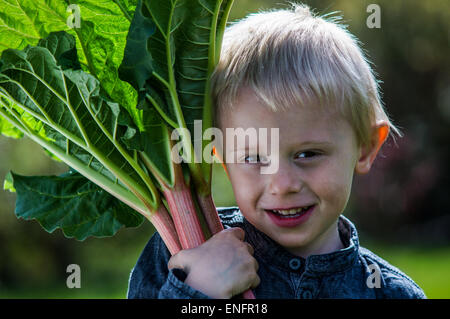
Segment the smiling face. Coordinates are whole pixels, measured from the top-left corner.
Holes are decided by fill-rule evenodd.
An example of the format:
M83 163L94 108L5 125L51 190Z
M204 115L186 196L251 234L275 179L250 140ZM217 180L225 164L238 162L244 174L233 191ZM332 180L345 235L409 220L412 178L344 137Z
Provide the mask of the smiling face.
M224 157L237 203L242 213L249 222L291 252L300 256L330 252L342 247L337 230L337 219L345 208L350 194L354 170L361 155L353 129L347 121L336 114L321 112L311 107L294 107L284 111L273 112L262 103L251 90L244 89L239 96L233 110L221 118L220 127L224 133L227 128L260 129L265 127L269 133L271 128L279 128L279 149L273 154L258 154L258 146L249 142L242 148L225 149ZM265 160L278 161L278 170L272 174L261 174L260 170ZM234 155L239 160L234 163L227 163ZM262 144L263 140L255 143ZM270 145L265 149L271 150Z

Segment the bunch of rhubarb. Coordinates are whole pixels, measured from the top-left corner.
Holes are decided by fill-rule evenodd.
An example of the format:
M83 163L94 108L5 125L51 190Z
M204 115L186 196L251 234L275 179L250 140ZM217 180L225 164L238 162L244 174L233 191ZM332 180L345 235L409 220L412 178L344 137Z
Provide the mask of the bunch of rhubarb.
M212 126L212 107L209 78L219 59L222 38L233 0L142 0L137 3L131 0L103 1L88 0L73 2L36 0L5 8L2 18L6 25L0 28L0 132L4 135L17 138L26 136L42 146L50 156L67 164L71 170L60 176L21 176L12 172L6 177L5 188L17 192L16 215L27 220L36 219L49 233L58 228L67 236L82 240L90 236L113 236L120 227L136 227L146 218L154 225L172 254L184 249L196 247L223 228L211 196L211 162L200 158L211 143L202 139L202 154L194 151L194 122L201 121L202 132ZM182 160L173 160L178 155Z

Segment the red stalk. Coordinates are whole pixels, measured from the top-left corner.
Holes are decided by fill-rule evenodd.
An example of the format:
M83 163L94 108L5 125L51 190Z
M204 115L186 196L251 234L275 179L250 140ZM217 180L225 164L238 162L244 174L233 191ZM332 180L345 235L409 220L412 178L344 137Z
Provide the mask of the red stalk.
M172 188L163 185L163 192L170 210L182 249L187 249L197 247L206 241L197 215L196 210L190 189L185 183L183 173L180 164L174 164L174 168L175 182Z
M219 217L211 194L204 196L197 193L197 200L206 221L212 236L217 233L224 229L224 228Z
M182 181L184 186L178 191L167 189L164 190L164 194L168 203L181 244L184 249L195 248L206 241L196 214L190 190L185 184L183 179ZM197 196L199 205L205 213L204 215L212 234L216 233L223 229L223 226L219 218L211 195L207 196ZM245 299L255 299L254 293L250 290L246 290L241 296ZM171 252L172 255L179 250ZM176 172L174 176L178 176ZM188 212L187 214L183 212Z
M149 218L151 222L159 234L166 245L169 251L172 255L176 253L181 250L181 247L174 224L171 217L167 211L164 205L161 203L157 211L152 213Z

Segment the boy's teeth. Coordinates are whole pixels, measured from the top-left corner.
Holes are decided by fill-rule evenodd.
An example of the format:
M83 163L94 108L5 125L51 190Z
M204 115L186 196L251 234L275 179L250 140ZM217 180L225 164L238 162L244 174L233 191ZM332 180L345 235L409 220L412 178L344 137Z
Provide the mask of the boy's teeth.
M309 207L304 207L302 208L298 208L286 210L274 210L274 212L275 212L282 215L294 215L300 213L308 208Z

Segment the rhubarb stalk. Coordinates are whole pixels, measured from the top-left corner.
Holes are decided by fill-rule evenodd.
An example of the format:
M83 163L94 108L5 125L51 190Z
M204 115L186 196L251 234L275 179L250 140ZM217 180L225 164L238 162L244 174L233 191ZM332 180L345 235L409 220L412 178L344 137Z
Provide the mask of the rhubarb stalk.
M211 235L213 235L219 232L224 229L217 212L215 205L213 201L212 194L205 195L197 194L197 200L207 224L210 231Z
M152 223L156 230L160 235L163 241L166 245L172 256L176 253L181 250L181 247L174 224L171 217L163 204L160 204L158 210L150 215L148 219Z

